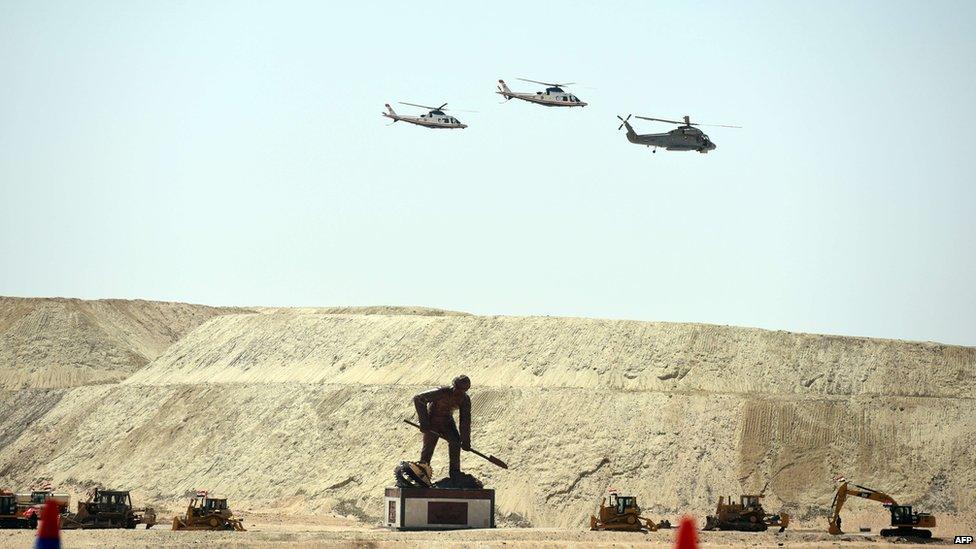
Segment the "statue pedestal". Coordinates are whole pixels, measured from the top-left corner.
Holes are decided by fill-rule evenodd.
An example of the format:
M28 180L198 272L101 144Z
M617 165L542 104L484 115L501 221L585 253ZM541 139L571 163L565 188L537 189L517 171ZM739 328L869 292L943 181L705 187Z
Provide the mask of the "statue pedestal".
M495 528L494 507L495 495L492 489L456 489L387 487L385 491L384 504L384 525L397 530L435 530L485 528Z

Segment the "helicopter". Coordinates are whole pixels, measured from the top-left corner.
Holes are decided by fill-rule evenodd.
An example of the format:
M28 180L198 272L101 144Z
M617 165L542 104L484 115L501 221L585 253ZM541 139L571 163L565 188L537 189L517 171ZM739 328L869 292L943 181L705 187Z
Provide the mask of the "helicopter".
M500 79L497 93L503 96L506 101L513 98L519 99L549 107L585 107L587 103L579 100L576 96L563 90L562 87L570 85L574 83L549 83L520 78L517 80L539 84L547 86L545 92L525 93L513 92L504 81Z
M426 109L430 112L417 116L405 116L397 114L389 104L386 104L387 112L380 113L385 117L391 118L393 122L402 121L433 129L463 129L468 126L462 123L454 117L444 113L447 102L437 107L432 107L409 103L404 102L400 102L400 104Z
M653 153L659 148L675 151L697 151L703 154L716 149L717 145L703 132L694 126L708 126L732 128L740 128L740 126L706 124L692 123L687 115L683 117L684 122L640 116L635 117L640 119L680 125L667 133L647 134L637 134L628 122L632 115L628 115L626 119L619 116L616 117L622 121L617 130L627 127L626 138L632 143L653 147Z

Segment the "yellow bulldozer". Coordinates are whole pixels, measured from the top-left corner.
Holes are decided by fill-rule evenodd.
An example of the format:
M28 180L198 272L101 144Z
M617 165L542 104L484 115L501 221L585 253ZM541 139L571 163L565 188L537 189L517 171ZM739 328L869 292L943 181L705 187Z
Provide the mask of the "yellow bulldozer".
M109 490L98 488L91 493L86 501L78 501L78 512L64 514L61 519L61 528L65 530L69 529L134 528L140 524L144 524L147 530L156 524L156 515L154 509L149 507L140 509L133 507L130 492L126 490Z
M172 530L224 530L245 531L242 519L235 517L232 511L228 508L226 498L213 497L204 492L199 492L190 501L185 515L181 517L174 517Z
M890 511L892 528L880 530L881 535L885 537L900 536L926 539L931 538L932 532L926 528L935 528L936 520L934 516L928 513L914 512L912 507L907 505L898 505L892 497L882 492L842 480L833 499L832 512L829 522L828 532L833 535L842 534L840 512L844 505L848 496L854 496L882 503Z
M606 497L602 499L599 511L599 518L591 515L590 525L592 530L640 531L645 529L652 532L662 528L671 528L671 523L665 520L655 524L651 519L641 516L641 510L635 496L622 496L612 490L609 495L609 506Z
M728 498L728 504L723 496L719 497L715 515L707 515L704 530L764 531L771 527L779 527L779 532L784 531L789 523L789 515L785 513L775 514L767 514L759 501L764 495L747 494L741 495L739 503L733 503L731 497Z

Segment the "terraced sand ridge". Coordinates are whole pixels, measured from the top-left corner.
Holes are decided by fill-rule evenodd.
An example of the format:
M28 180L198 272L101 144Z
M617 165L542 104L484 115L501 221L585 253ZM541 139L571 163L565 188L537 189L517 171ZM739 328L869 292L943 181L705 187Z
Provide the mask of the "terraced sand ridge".
M266 315L232 315L213 320L190 334L126 382L140 384L285 382L359 384L438 384L453 372L465 371L476 377L478 386L603 388L630 391L692 391L725 393L834 396L865 395L940 397L971 396L976 385L972 374L976 363L976 349L936 344L790 333L724 326L539 317L421 316L302 314L285 309Z
M243 310L176 303L117 300L88 301L58 298L20 298L0 297L0 389L41 388L62 388L119 381L149 362L185 334L211 317Z

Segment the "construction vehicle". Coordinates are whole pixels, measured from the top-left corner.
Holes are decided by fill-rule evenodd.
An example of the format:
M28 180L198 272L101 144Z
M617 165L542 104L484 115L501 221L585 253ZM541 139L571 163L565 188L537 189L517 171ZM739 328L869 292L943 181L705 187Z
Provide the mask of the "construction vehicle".
M28 523L28 528L35 529L40 518L42 509L48 499L52 499L57 503L58 507L59 515L67 513L70 502L70 495L66 493L56 493L48 489L17 493L16 498L17 515Z
M78 513L68 513L62 517L62 529L128 528L133 529L139 524L145 524L147 529L152 527L156 522L156 514L152 508L138 509L133 508L129 491L96 489L90 496L88 500L83 502L78 502Z
M28 522L18 515L16 501L16 497L14 493L6 491L0 491L0 528L28 528Z
M17 528L36 529L40 518L41 508L49 497L56 500L62 512L66 510L70 496L66 494L55 494L49 491L42 491L27 493L14 493L7 491L0 491L0 528Z
M185 516L173 518L172 530L223 530L246 531L240 518L236 518L228 507L226 498L211 497L206 491L202 491L190 500Z
M848 496L854 496L879 502L890 510L892 528L881 529L881 535L886 537L901 536L928 539L933 533L925 528L935 528L936 520L934 516L928 513L914 512L911 505L899 505L891 496L876 490L848 482L844 479L839 486L833 500L832 509L832 514L829 520L828 533L835 535L842 534L840 512L845 503Z
M733 503L730 495L727 504L724 496L719 497L715 515L706 516L705 530L765 531L770 527L779 527L779 532L783 532L789 524L789 515L785 513L775 514L767 514L760 502L763 495L748 494L740 496L740 504Z
M590 525L592 530L638 531L645 529L652 532L662 528L671 528L670 522L665 520L655 524L651 519L641 516L641 510L635 496L623 496L612 490L609 495L610 504L606 506L607 500L606 496L601 500L599 518L591 515Z

